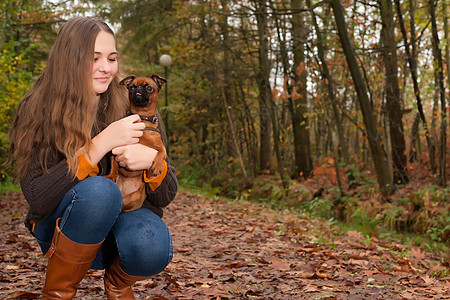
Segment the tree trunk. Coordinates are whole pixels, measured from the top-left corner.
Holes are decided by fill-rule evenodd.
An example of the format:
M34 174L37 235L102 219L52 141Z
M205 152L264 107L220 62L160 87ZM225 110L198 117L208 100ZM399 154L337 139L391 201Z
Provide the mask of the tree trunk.
M420 91L418 83L417 68L416 58L417 56L415 48L414 13L414 1L410 0L411 18L411 32L412 54L410 52L409 43L407 37L405 26L403 21L403 17L399 0L395 0L398 18L405 46L405 50L411 72L413 83L414 93L416 98L418 111L419 114L423 123L426 138L428 146L429 157L431 173L436 174L435 155L435 146L430 135L427 124L424 112L420 95Z
M420 117L419 113L416 113L413 123L411 127L410 136L410 143L409 158L409 162L411 163L415 161L417 161L417 152L418 144L417 146L418 139L418 135L419 127Z
M260 130L260 171L265 172L270 171L271 163L270 164L271 156L271 141L270 132L271 112L270 114L271 89L269 80L270 70L270 64L268 56L269 50L269 45L267 27L267 6L265 0L256 0L255 3L259 42L259 64L257 74L257 82L259 89Z
M249 183L247 173L243 162L242 153L239 146L235 128L231 106L233 102L232 94L230 67L231 63L230 62L228 42L228 18L226 14L223 14L219 23L222 33L223 38L221 47L223 52L222 72L223 76L221 82L219 83L225 111L226 111L227 118L230 130L226 137L229 151L228 155L236 158L237 156L246 187ZM227 6L227 0L221 0L222 7L225 9ZM219 78L222 76L216 76Z
M443 16L444 24L443 23L444 29L444 40L446 41L445 46L445 57L447 68L447 87L450 88L450 39L449 30L448 26L449 20L447 12L447 1L442 1L443 5L442 12L443 12Z
M438 70L436 72L439 92L441 105L441 125L439 147L439 170L438 185L445 187L446 185L446 151L447 135L446 131L447 127L445 95L442 54L439 45L439 38L437 28L435 11L436 7L436 0L429 0L429 9L431 18L432 30L432 42L434 61L434 67Z
M307 82L305 63L304 44L306 41L306 30L304 26L303 18L301 13L295 13L292 17L292 32L294 59L295 84L292 97L290 99L290 106L292 117L292 121L294 136L295 169L293 176L295 179L302 175L305 179L310 176L313 167L312 163L310 137L308 114L307 91ZM292 0L291 5L294 11L303 9L302 0Z
M381 0L380 6L382 23L381 38L383 46L383 55L385 68L386 106L388 113L392 159L393 163L393 172L394 182L400 184L409 182L408 176L404 134L402 119L402 114L400 102L400 91L398 83L397 64L395 29L393 18L392 0Z
M345 164L350 166L350 159L348 153L348 148L346 142L345 143L344 129L342 125L342 119L338 105L335 92L334 81L329 71L327 62L325 59L325 52L324 47L322 43L322 37L321 32L316 19L316 15L312 8L311 0L306 0L308 9L311 11L312 19L315 30L317 37L317 41L318 57L319 57L322 74L324 81L328 90L328 95L330 99L335 122L334 122L337 134L338 139L339 151L334 150L333 153L340 153ZM347 177L350 187L355 179L349 167L349 174L348 172ZM338 160L338 157L334 158Z
M246 100L246 94L242 85L238 81L238 88L239 94L243 107L243 128L245 133L246 141L248 156L248 161L251 166L253 177L256 177L259 165L258 160L258 138L256 133L257 131L255 127L255 121L251 113L249 105Z
M285 190L288 190L289 184L288 179L285 174L284 165L283 159L281 151L280 139L279 126L280 122L278 122L275 107L275 102L271 101L274 107L272 110L272 124L274 136L274 143L277 160L279 166L279 170L282 183ZM275 15L275 20L278 39L280 44L280 53L283 69L283 74L285 79L289 78L288 72L290 68L288 62L288 55L286 47L286 42L284 38L285 36L281 34L281 30L280 19ZM292 95L292 89L289 85L287 88L289 97L293 96ZM274 7L274 2L270 1L272 7Z
M340 0L330 0L334 13L337 27L344 52L352 77L355 87L359 104L361 109L365 126L367 132L367 136L378 183L380 191L383 197L387 198L395 192L395 187L386 154L382 144L382 140L377 128L376 120L371 107L364 80L358 65L350 38L347 29L347 25L345 20L344 11Z
M222 96L226 112L230 130L231 130L231 134L235 149L239 149L237 138L235 131L235 127L233 121L230 107L227 102L225 94L225 89L222 84L221 86ZM249 182L247 174L244 163L243 162L242 153L238 150L237 155L241 169L242 174L244 178L245 186L249 186Z
M221 78L220 82L222 91L221 96L225 98L223 100L227 104L225 107L227 118L233 119L232 109L231 111L228 106L233 106L234 101L232 91L233 91L231 81L231 73L230 66L232 66L230 56L228 36L228 15L226 14L221 15L218 23L220 27L222 39L221 42L221 49L223 54L223 58L221 64L217 64L220 69L216 74L216 78ZM240 155L240 149L236 147L237 143L236 138L232 132L226 131L228 132L224 132L227 148L227 155L231 157L238 158ZM228 8L227 0L220 0L223 10L225 10ZM223 73L223 76L218 75Z

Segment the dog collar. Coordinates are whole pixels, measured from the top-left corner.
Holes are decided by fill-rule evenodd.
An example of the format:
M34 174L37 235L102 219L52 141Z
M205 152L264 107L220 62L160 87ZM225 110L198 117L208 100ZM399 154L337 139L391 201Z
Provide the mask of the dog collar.
M152 123L158 123L159 120L157 116L151 116L149 117L140 115L138 116L142 119L140 120L148 121Z
M140 119L146 121L148 121L154 123L158 123L159 121L158 117L155 115L151 116L147 116L139 115ZM127 111L127 115L132 115L131 111Z

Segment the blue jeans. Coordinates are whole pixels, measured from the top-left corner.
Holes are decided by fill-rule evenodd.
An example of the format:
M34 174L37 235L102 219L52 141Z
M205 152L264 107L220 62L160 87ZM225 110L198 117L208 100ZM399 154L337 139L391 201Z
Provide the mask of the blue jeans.
M60 228L64 235L74 242L82 244L95 244L104 240L91 266L92 269L106 269L116 255L120 255L120 266L127 274L137 276L151 276L160 273L170 262L173 256L172 239L168 229L162 219L150 210L143 208L128 212L121 213L122 199L120 191L114 182L104 177L98 176L87 178L76 185L65 195L57 208L42 221L35 225L34 234L44 254L50 247L57 219L61 217Z

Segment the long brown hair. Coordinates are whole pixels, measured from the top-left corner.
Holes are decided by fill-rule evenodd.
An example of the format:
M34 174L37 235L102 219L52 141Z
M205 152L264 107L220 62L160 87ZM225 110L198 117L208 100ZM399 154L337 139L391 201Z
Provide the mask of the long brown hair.
M45 69L41 75L18 105L17 110L10 134L10 152L8 164L15 163L16 171L16 177L23 178L28 170L30 160L35 158L36 150L43 170L48 170L47 161L61 153L66 157L69 165L69 170L75 175L79 166L77 158L88 150L92 136L104 128L110 123L124 116L127 108L126 90L119 83L118 74L114 78L107 91L100 96L100 102L95 101L95 93L93 88L90 70L94 59L94 48L96 38L100 30L115 35L107 24L97 18L89 17L76 17L66 22L62 27L50 52Z

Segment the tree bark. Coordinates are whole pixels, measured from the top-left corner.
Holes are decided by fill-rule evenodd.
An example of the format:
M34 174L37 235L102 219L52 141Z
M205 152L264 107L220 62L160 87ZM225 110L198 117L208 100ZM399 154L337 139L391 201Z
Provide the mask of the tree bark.
M280 139L279 126L280 122L277 121L277 116L276 111L274 108L272 111L272 122L274 137L274 143L277 159L279 166L279 170L282 183L285 190L288 190L289 186L289 181L285 174L284 165L283 159L281 151ZM274 16L276 25L277 34L280 45L280 52L281 60L283 68L283 74L285 79L289 78L289 73L288 55L286 47L286 42L283 35L281 33L281 29L280 20L278 16ZM287 88L289 97L291 97L292 91L292 87L288 86ZM274 3L270 0L271 7L274 9ZM271 101L273 106L275 107L275 102Z
M258 84L260 92L260 126L261 132L260 165L261 171L266 171L270 170L271 149L270 144L270 120L272 125L275 152L278 164L279 172L283 186L287 191L288 187L288 181L285 176L283 161L281 157L281 153L279 137L279 129L276 114L272 104L272 92L269 79L270 73L268 30L267 29L268 18L267 11L267 0L255 0L256 14L259 42L259 51ZM263 121L266 123L263 125Z
M382 140L377 128L376 120L370 102L364 80L358 65L351 40L348 33L343 8L340 0L331 0L331 2L339 35L344 52L352 77L363 117L372 158L380 191L383 197L388 198L395 192L395 187L386 154L382 144Z
M438 185L445 187L446 185L446 162L447 124L446 110L445 95L444 80L443 69L443 60L441 51L439 47L439 38L437 29L436 18L435 9L436 11L436 0L429 0L429 9L431 18L432 30L432 44L434 60L434 68L437 69L435 73L437 77L436 82L437 80L439 92L441 105L441 125L439 147L439 170Z
M417 148L419 125L420 121L420 117L419 113L416 113L413 123L411 127L410 136L410 143L409 158L409 162L411 163L415 161L417 161Z
M223 14L219 23L223 38L221 46L223 53L222 72L223 76L216 76L222 79L220 84L221 94L229 125L230 131L228 135L226 135L229 152L230 156L238 158L245 184L247 186L249 182L242 155L238 142L235 126L233 120L233 116L231 106L233 102L232 94L230 67L230 57L228 43L228 19L227 14ZM225 10L227 6L227 0L221 0L222 7Z
M239 81L237 84L238 85L239 97L241 101L243 108L243 121L243 128L245 136L247 149L248 161L251 167L253 177L256 177L257 175L259 163L258 162L258 140L257 131L255 127L256 123L251 113L248 101L246 99L246 94L243 87Z
M223 85L221 85L221 88L223 101L225 108L230 129L231 129L231 134L235 149L239 149L238 143L237 140L237 136L236 136L234 123L232 117L231 110L227 102ZM237 155L242 174L244 178L245 186L249 185L249 182L242 156L242 153L238 150Z
M405 26L403 21L403 17L399 0L395 0L396 8L400 26L402 34L404 40L405 50L411 72L411 75L413 82L414 93L416 98L418 112L423 123L426 138L428 147L430 166L431 171L434 175L436 173L435 156L435 146L430 134L427 124L425 115L423 109L418 82L417 69L415 44L414 17L414 1L410 0L411 18L411 41L413 53L411 55L409 44L407 37Z
M294 59L295 86L293 88L293 95L289 98L292 117L292 121L294 136L294 149L295 165L293 177L297 178L301 176L305 178L309 177L313 168L311 153L311 148L308 116L307 81L305 63L304 44L306 41L306 30L304 26L303 18L301 12L297 12L292 17L292 32ZM302 0L292 0L291 5L294 11L303 9Z
M442 11L443 15L444 25L444 38L446 42L445 45L445 57L447 68L447 87L450 88L450 42L449 27L448 22L449 24L449 20L447 12L447 1L442 1L443 5Z
M267 27L267 6L265 0L255 0L258 33L259 41L259 64L257 72L257 83L259 88L260 132L260 171L265 172L270 171L271 163L271 140L270 131L271 115L270 111L271 89L269 80L270 70L270 64L268 56L269 50L269 45Z
M391 149L393 165L393 172L394 182L401 184L409 182L408 178L405 141L403 127L401 106L400 103L400 91L398 83L398 75L396 47L395 28L393 16L392 0L381 0L380 7L382 23L381 37L382 43L385 72L386 107L388 112L390 135Z
M233 106L234 102L233 95L232 91L233 91L231 80L231 70L230 68L232 65L230 57L230 50L228 38L228 14L222 14L219 18L218 22L221 32L220 32L223 38L221 41L220 47L222 51L223 57L221 64L219 64L220 71L216 72L216 77L221 79L221 87L222 91L221 95L226 103L225 109L226 111L227 117L233 119L233 115L231 110L229 110L229 106ZM237 146L236 137L233 132L224 132L227 148L227 155L236 158L240 156L240 150ZM222 9L226 11L228 7L228 0L221 0ZM218 75L222 73L222 76Z
M339 147L339 151L334 150L333 152L336 154L340 153L345 164L350 166L350 159L348 153L348 147L345 141L344 130L342 123L342 119L338 105L338 102L336 98L335 90L334 81L330 73L327 62L325 58L325 52L323 44L321 32L316 19L316 15L313 10L311 0L306 0L308 9L310 10L312 16L312 20L315 30L317 38L317 42L318 56L319 57L322 75L328 91L328 95L330 99L335 122L334 122L337 134ZM355 179L349 168L349 172L350 173L346 174L350 187ZM338 157L334 158L338 160Z

